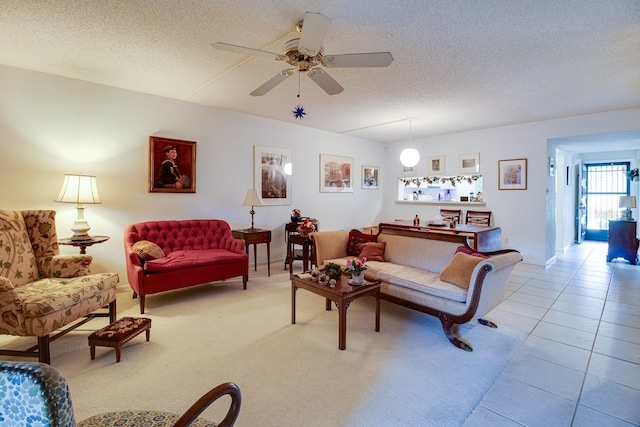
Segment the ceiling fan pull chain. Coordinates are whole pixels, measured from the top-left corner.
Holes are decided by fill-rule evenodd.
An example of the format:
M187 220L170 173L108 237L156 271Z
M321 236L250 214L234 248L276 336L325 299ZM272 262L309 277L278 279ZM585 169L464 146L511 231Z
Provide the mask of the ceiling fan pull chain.
M293 114L295 119L303 119L306 114L306 113L303 106L301 106L301 94L300 96L301 90L301 83L300 74L302 73L298 73L299 78L298 87L298 92L297 96L298 100L298 104L296 108L292 111Z

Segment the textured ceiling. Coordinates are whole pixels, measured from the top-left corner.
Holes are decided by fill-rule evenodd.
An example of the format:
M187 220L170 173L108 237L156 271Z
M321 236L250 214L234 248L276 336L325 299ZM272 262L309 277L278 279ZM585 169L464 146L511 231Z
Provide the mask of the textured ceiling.
M424 136L606 111L640 107L640 0L442 0L438 1L338 0L333 1L279 0L0 0L0 64L44 72L279 120L386 142L408 139L408 117L412 117L412 137ZM253 57L212 48L212 42L220 41L280 53L285 42L296 36L294 26L307 11L320 12L333 20L323 44L327 54L391 51L395 59L389 68L341 68L328 71L346 90L330 97L308 78L296 74L262 97L251 97L249 93L289 65L265 57ZM293 115L299 86L306 117L297 121Z

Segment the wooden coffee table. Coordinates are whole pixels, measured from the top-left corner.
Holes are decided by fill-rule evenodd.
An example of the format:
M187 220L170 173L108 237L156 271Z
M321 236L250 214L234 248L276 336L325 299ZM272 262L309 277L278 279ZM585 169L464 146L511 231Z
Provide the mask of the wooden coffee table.
M375 330L377 333L380 329L380 281L368 282L362 285L350 285L348 276L344 273L333 288L319 283L310 278L300 278L295 275L291 276L292 292L291 321L292 325L296 323L296 291L299 289L305 289L311 292L326 298L326 310L331 311L331 301L335 303L339 311L338 340L338 347L341 351L346 349L346 331L347 309L352 301L362 296L369 295L375 295L376 299L375 322Z

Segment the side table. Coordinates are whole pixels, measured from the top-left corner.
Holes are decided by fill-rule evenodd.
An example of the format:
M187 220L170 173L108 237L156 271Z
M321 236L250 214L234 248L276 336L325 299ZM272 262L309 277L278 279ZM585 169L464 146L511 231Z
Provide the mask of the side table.
M232 230L232 234L234 238L245 240L245 245L247 256L249 253L249 246L253 244L254 246L254 271L257 271L257 244L263 243L267 243L267 256L268 276L270 276L270 252L271 230L253 228L243 229Z
M311 239L307 234L306 236L299 234L291 234L288 238L288 260L290 275L293 275L293 261L294 249L295 245L299 245L303 247L303 272L309 271L310 257L310 249L312 249L313 243Z
M91 236L90 238L81 240L79 239L75 240L71 238L63 238L58 240L58 244L63 245L69 245L75 247L80 247L80 254L86 254L86 248L95 244L99 244L105 242L111 238L108 236Z

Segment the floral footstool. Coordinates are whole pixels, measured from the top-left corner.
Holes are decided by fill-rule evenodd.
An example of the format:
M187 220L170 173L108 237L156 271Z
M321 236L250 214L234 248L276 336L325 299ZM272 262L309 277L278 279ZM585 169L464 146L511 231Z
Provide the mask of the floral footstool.
M147 318L133 317L124 317L93 333L88 337L88 341L90 348L91 359L95 360L95 347L100 346L111 347L115 349L116 355L116 362L120 362L121 356L121 350L123 345L144 331L146 332L146 341L149 341L150 337L151 319Z

